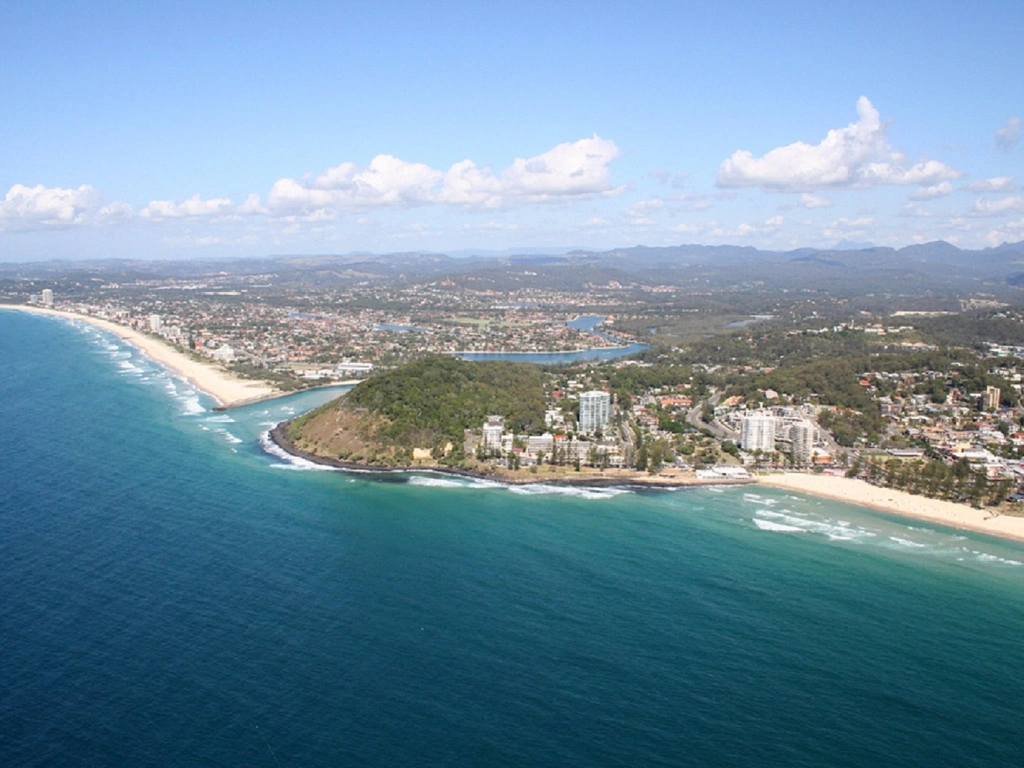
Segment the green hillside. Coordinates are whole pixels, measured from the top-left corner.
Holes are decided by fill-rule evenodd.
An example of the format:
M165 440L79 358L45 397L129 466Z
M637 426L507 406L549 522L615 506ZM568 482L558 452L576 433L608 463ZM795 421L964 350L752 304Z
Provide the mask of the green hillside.
M544 423L544 374L531 364L502 362L469 362L445 356L432 356L364 381L340 398L292 422L288 431L288 438L304 450L336 458L363 461L408 460L414 447L432 449L439 458L449 443L460 453L465 428L478 428L488 415L504 415L507 427L518 433L540 430Z

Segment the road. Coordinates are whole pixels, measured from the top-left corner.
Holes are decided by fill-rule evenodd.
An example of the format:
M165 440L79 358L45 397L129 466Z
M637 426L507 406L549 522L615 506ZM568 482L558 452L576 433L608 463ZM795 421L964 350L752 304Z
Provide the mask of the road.
M739 437L739 433L717 421L709 422L704 422L701 415L704 405L703 401L687 412L687 422L697 429L705 429L709 431L717 438L721 440L737 440ZM717 393L705 402L713 408L717 404L721 395Z

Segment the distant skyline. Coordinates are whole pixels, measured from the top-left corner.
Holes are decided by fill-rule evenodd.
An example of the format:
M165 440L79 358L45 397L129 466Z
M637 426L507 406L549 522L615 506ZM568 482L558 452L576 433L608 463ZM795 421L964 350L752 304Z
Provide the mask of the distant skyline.
M971 249L1024 240L1023 53L1018 39L1024 8L1019 2L789 3L482 4L446 3L305 4L292 10L270 2L143 5L98 2L12 6L5 10L0 155L0 261L91 258L200 258L295 253L493 250L571 246L593 249L686 243L752 245L766 250L832 246L843 240L895 247L941 239Z

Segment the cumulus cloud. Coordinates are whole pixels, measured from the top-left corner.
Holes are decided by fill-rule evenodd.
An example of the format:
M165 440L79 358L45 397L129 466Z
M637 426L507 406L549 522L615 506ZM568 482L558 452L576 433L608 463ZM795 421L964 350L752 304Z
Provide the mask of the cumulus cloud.
M131 220L134 215L134 210L131 205L123 202L114 202L101 208L95 214L94 222L102 226L113 225L123 223Z
M949 181L933 185L921 187L909 195L911 200L928 200L935 199L947 196L953 192L953 186Z
M652 224L655 222L650 218L651 214L664 208L664 201L658 198L639 201L629 206L625 210L626 214L632 219L634 224Z
M540 201L555 198L589 196L617 191L610 185L608 164L620 155L620 151L612 141L602 139L595 134L593 138L558 145L544 154L528 159L518 159L500 175L506 194L530 201Z
M102 200L100 193L86 184L75 189L54 187L49 188L42 185L31 187L15 183L0 203L0 229L9 231L68 228L86 223L93 212L100 207Z
M739 150L720 164L717 175L718 185L725 187L757 186L772 191L805 192L827 188L868 188L880 185L909 185L930 186L961 176L960 172L938 161L926 159L913 163L903 154L892 149L886 138L886 126L882 123L878 112L866 97L862 96L857 101L858 121L843 128L830 130L824 139L816 145L799 142L773 149L757 159L749 151Z
M203 199L197 194L192 197L179 203L167 200L152 201L139 212L140 217L157 220L166 219L209 218L234 214L236 209L231 200L226 198Z
M808 209L824 208L832 206L832 202L825 198L809 193L803 193L800 197L800 201L802 206Z
M267 212L261 201L260 196L256 194L250 194L242 204L237 207L237 213L244 215L251 215L264 214Z
M1015 148L1020 139L1022 124L1022 120L1018 117L1010 117L1003 127L995 131L995 143L998 148L1008 152Z
M611 185L608 164L621 154L614 142L596 136L561 144L538 156L517 159L498 175L468 159L456 163L444 172L423 164L411 163L389 155L377 155L366 168L347 162L325 171L314 179L279 178L268 195L266 207L270 214L284 216L333 216L343 211L388 207L402 208L420 205L439 204L489 208L618 193L622 189Z
M438 205L488 209L618 194L625 188L611 185L609 163L621 154L615 143L597 136L560 144L539 155L517 159L498 174L467 159L441 171L421 163L408 162L388 154L379 154L365 167L347 161L315 175L277 179L265 197L252 193L240 204L226 197L204 198L200 193L183 200L153 200L136 212L128 203L116 202L104 206L101 193L87 185L74 189L14 184L0 202L0 231L58 228L88 224L107 226L138 220L161 222L201 220L222 222L248 216L264 216L292 223L330 222L346 212L363 212L375 209Z
M965 188L969 191L978 193L1001 192L1005 193L1014 191L1014 181L1013 177L1007 176L1001 176L975 182L966 185Z
M1020 196L1012 196L997 200L992 201L979 198L980 199L976 200L971 212L972 216L997 216L1015 212L1024 211L1024 197Z

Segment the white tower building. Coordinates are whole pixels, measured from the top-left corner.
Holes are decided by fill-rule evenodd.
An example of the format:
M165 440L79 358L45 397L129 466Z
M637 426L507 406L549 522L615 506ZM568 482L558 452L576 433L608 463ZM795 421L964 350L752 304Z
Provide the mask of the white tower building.
M815 431L814 425L807 421L802 421L792 425L790 433L792 442L792 451L794 460L799 463L806 463L810 461L814 445Z
M504 419L500 416L489 416L482 430L482 445L485 450L500 451L504 429Z
M752 452L758 450L765 452L773 452L775 448L775 418L767 415L744 416L741 427L741 446L743 450Z
M589 391L582 393L579 397L580 410L579 415L579 428L582 433L589 434L605 428L609 422L611 409L611 398L609 393L601 391Z

